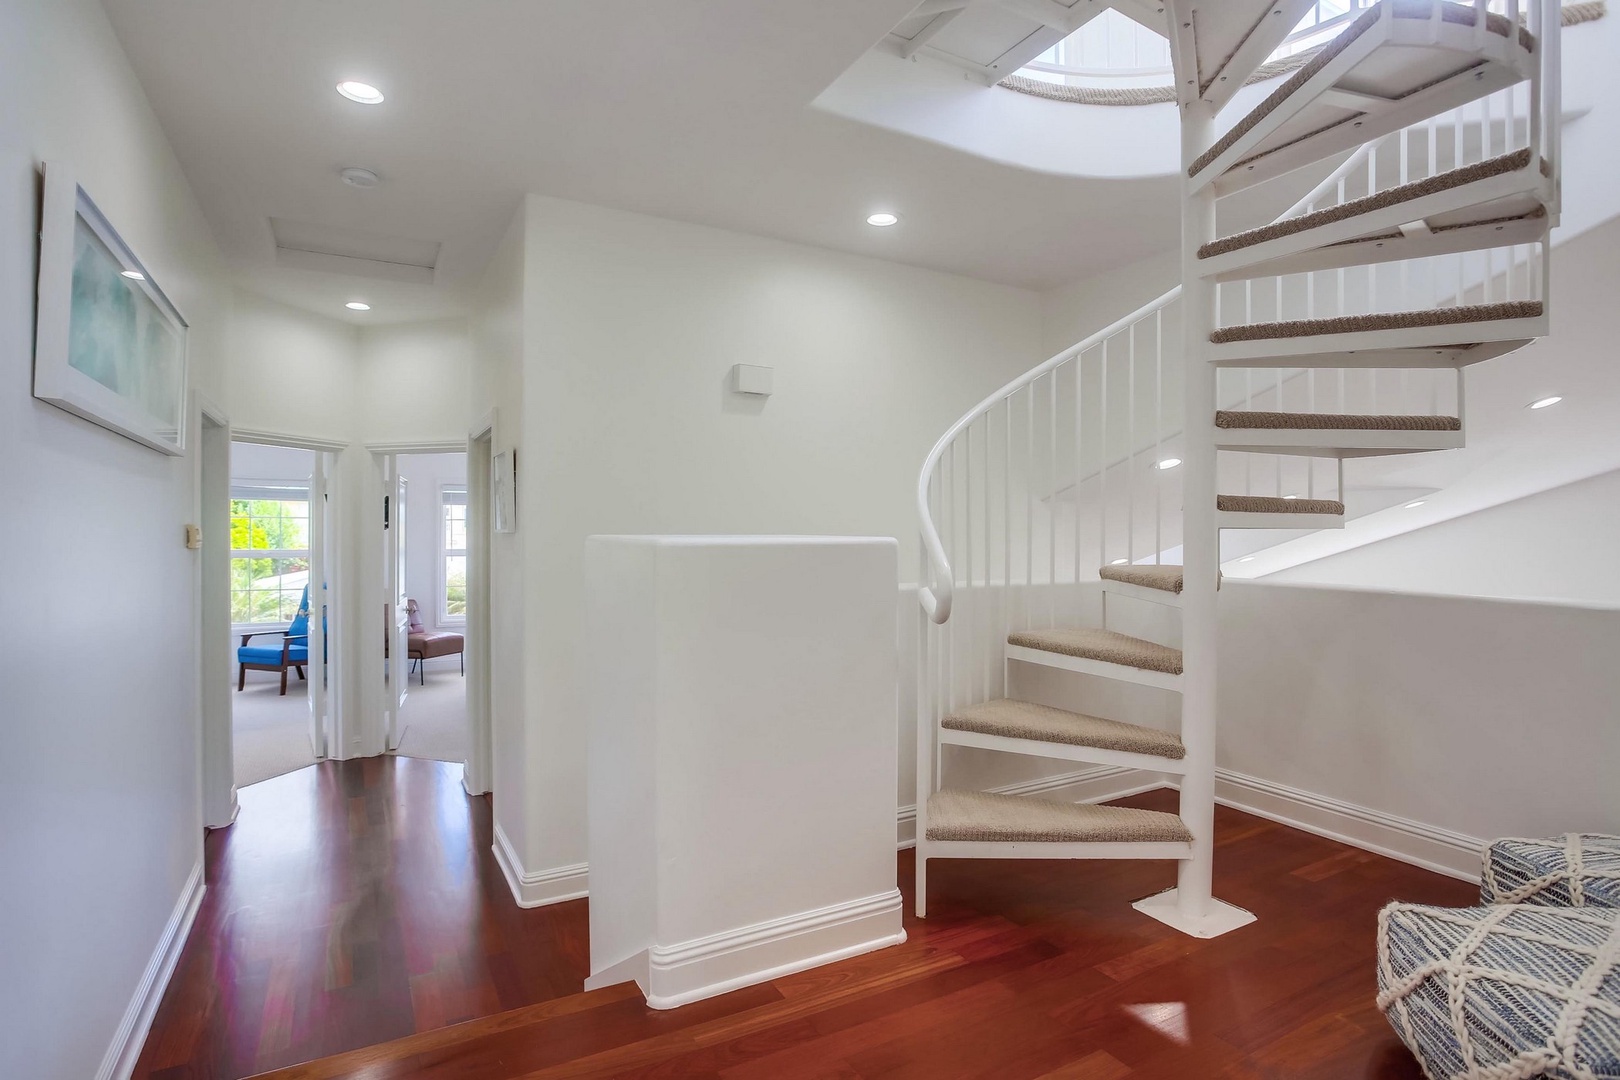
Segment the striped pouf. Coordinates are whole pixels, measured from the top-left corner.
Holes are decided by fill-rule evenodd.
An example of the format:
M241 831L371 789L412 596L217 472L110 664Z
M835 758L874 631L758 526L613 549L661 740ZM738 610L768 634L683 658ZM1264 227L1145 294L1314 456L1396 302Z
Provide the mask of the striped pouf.
M1593 1080L1620 1077L1620 911L1515 905L1458 909L1392 903L1380 913L1378 931L1378 1003L1400 1039L1413 1051L1429 1080Z
M1524 903L1548 906L1620 908L1620 836L1572 833L1560 838L1496 840L1487 849L1481 892L1483 904Z

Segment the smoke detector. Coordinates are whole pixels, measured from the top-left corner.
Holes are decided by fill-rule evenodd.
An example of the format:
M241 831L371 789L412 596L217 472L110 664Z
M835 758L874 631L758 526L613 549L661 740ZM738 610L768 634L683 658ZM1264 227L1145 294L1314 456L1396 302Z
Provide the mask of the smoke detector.
M365 168L353 167L342 168L339 174L344 183L350 186L358 188L373 188L380 185L380 177L374 172Z

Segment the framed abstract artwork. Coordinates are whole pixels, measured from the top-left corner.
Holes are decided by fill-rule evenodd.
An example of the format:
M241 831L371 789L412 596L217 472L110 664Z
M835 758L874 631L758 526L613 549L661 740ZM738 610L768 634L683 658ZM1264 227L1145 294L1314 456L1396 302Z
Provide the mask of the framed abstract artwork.
M161 452L175 456L184 452L188 325L156 281L65 167L58 163L46 166L40 244L34 396Z

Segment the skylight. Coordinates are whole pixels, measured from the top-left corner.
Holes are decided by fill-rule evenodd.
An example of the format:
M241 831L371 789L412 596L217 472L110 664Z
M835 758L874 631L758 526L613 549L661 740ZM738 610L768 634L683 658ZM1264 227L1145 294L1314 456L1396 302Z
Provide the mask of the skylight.
M1021 69L1018 74L1031 79L1058 84L1085 84L1095 79L1105 79L1113 86L1157 85L1169 81L1172 71L1170 48L1166 37L1111 9L1094 18Z

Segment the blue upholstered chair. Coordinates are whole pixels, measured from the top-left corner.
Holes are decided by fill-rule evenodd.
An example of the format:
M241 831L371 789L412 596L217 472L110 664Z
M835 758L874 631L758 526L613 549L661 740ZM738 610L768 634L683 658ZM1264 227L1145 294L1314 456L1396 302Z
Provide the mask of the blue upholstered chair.
M309 589L306 584L296 615L286 630L252 632L242 634L237 656L239 667L239 691L244 690L246 671L250 669L280 672L280 694L285 696L287 689L287 672L289 668L295 669L299 680L306 679L304 667L308 662ZM260 636L280 636L282 640L278 645L249 645L250 639Z

